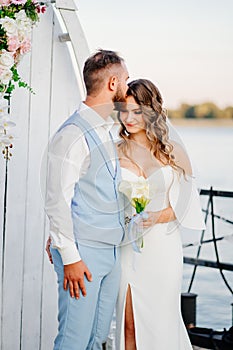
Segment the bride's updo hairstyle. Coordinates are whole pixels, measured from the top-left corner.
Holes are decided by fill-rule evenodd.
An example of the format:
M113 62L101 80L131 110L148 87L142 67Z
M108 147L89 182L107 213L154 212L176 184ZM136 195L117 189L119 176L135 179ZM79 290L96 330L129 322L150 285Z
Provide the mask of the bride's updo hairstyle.
M173 148L172 144L168 142L168 127L166 122L167 118L166 110L163 107L163 100L159 90L151 81L144 79L140 79L132 81L128 85L128 91L127 89L126 97L132 96L136 102L141 107L143 118L145 122L145 129L147 137L150 142L150 151L162 164L166 165L168 164L177 169L179 168L174 161L174 157L172 154ZM119 145L119 149L128 157L127 149L129 149L130 135L121 121L120 116L120 110L118 113L118 118L121 124L119 134L122 140Z

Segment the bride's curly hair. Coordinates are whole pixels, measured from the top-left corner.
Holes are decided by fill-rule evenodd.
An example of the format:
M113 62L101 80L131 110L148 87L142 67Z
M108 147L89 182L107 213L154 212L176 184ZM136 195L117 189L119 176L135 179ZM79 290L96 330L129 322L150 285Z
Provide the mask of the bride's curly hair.
M169 164L176 169L180 168L176 164L172 154L173 146L168 140L168 127L166 122L167 118L166 110L163 107L163 100L160 92L156 86L150 81L146 79L139 79L133 81L128 84L128 89L126 95L126 97L132 96L136 102L141 107L143 118L145 122L145 128L147 137L150 142L150 151L161 163L165 165ZM129 149L130 135L121 121L120 116L120 110L118 113L118 118L121 124L119 135L122 140L118 145L119 149L125 156L129 158L129 155L127 151Z

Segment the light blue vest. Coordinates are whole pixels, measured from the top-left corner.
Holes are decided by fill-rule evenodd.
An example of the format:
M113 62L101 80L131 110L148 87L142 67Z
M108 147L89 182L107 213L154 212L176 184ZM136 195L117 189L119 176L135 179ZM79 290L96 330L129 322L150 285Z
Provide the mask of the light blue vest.
M89 167L85 175L81 176L75 186L73 199L71 204L73 221L74 235L77 242L93 245L104 245L108 244L115 245L119 245L123 239L124 233L124 198L118 191L118 186L121 178L119 162L117 156L115 157L116 165L115 170L109 155L97 134L88 122L76 112L60 127L59 131L67 125L73 124L82 130L86 140L89 149L90 163Z

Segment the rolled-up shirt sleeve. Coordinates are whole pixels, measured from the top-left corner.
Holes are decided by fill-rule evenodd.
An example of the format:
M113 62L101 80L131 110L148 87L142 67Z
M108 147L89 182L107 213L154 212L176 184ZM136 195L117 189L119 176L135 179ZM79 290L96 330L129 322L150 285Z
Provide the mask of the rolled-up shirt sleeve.
M46 212L49 218L50 226L50 234L52 241L52 246L58 249L61 255L64 266L65 265L77 262L81 260L75 241L73 229L73 225L71 207L71 203L74 193L75 184L78 182L79 178L86 169L88 162L88 148L84 137L80 129L74 125L68 125L60 131L56 133L49 146L48 159L47 186L45 205Z
M199 230L205 229L205 225L203 215L201 208L200 197L196 185L195 180L192 176L186 175L185 177L181 174L174 171L173 181L169 191L169 198L170 204L175 214L177 220L180 225L186 228L192 229Z

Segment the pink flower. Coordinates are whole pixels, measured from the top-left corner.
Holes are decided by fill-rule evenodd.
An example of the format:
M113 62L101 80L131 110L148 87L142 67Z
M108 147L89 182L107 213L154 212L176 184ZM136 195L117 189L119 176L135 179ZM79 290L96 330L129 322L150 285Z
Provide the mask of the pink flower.
M25 38L23 42L21 43L20 48L20 54L25 54L31 50L31 43L29 38Z
M11 4L11 0L0 0L0 6L9 6Z
M43 13L41 14L45 13L46 9L46 6L44 5L40 6L37 6L36 9L37 13Z
M17 36L12 36L8 37L8 51L14 52L20 47L20 43L19 40Z
M42 6L41 7L41 12L42 14L45 13L46 9L46 6L44 5Z
M25 4L27 0L11 0L12 3L16 5L18 5Z

